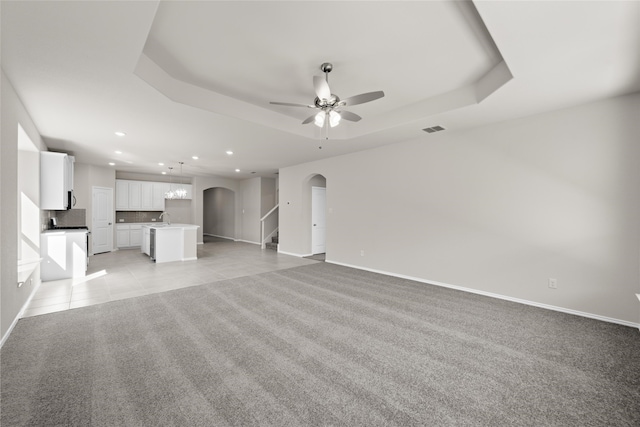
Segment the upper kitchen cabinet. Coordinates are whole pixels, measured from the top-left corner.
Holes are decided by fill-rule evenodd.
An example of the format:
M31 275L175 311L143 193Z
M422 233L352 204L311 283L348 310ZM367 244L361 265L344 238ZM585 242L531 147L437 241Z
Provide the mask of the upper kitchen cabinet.
M40 208L44 210L67 210L72 208L75 203L75 199L73 195L73 183L74 157L64 153L42 151L40 155Z
M123 180L116 180L116 211L129 210L129 181Z
M168 183L151 182L127 180L116 180L116 211L163 211L165 208L165 202L164 195L168 188Z
M153 182L140 182L141 188L141 206L142 210L151 211L163 211L165 207L164 198L164 193L167 192L165 183Z

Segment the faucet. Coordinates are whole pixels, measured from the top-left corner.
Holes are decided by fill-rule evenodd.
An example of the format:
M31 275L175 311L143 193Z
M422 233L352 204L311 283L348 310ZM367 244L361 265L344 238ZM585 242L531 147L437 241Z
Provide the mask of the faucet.
M171 225L171 223L170 214L166 212L162 212L158 218L162 220L165 215L169 218L167 224L170 225Z

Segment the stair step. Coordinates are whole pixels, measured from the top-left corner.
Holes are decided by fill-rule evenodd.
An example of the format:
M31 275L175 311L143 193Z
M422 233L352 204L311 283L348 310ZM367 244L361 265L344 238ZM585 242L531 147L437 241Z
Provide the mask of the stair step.
M278 248L278 244L273 242L268 242L264 244L267 249L277 250Z

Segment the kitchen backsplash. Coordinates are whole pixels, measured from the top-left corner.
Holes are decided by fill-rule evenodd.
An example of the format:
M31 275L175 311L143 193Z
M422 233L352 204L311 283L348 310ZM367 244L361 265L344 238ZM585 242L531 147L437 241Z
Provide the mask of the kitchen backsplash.
M160 221L159 217L162 212L160 211L116 211L116 223L143 223L147 222Z
M86 209L72 209L70 210L59 211L45 210L41 211L41 222L46 229L50 228L50 218L56 218L58 226L87 226L86 215Z

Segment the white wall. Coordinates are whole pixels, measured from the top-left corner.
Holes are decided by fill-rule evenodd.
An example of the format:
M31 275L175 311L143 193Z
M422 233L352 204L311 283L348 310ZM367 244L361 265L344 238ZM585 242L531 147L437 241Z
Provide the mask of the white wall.
M304 213L308 206L305 189L311 176L320 172L327 180L327 260L339 263L453 285L632 323L640 323L636 293L640 292L640 180L639 153L640 93L467 131L425 135L414 141L282 169L280 173L280 251L302 255L310 252L309 228ZM548 289L548 278L558 278L558 290Z
M29 170L18 170L19 160L18 151L18 123L22 126L38 151L46 148L34 124L4 73L2 71L0 85L1 118L0 171L0 203L1 207L0 230L0 330L3 341L39 281L39 268L34 273L35 280L17 288L17 267L19 246L17 231L23 229L18 215L18 181L24 184L30 198L39 207L39 167L33 170L34 159L25 157L19 161L31 165ZM38 188L36 192L34 185Z
M18 213L17 217L18 225L16 229L18 246L18 261L25 262L40 259L40 252L41 212L39 208L40 204L40 149L31 139L21 127L18 132L18 174L17 178L18 200ZM40 278L36 275L36 281Z

